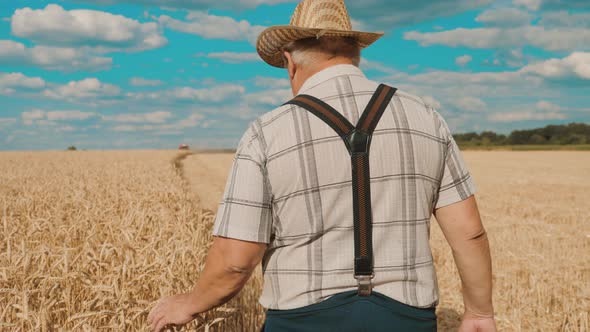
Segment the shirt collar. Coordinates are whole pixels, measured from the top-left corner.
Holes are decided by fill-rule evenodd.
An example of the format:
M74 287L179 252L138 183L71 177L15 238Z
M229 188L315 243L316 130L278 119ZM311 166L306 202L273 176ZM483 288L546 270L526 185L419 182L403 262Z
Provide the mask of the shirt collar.
M365 77L362 71L357 67L353 65L349 64L341 64L339 65L335 65L322 70L308 78L304 83L300 89L299 94L301 94L317 86L318 85L338 76L358 76Z

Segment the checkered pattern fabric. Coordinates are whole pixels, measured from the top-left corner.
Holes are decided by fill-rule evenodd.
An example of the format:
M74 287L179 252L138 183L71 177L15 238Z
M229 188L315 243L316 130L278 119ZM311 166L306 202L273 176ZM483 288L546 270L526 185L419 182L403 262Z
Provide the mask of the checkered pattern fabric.
M264 287L260 302L265 308L283 310L297 308L319 302L335 294L356 289L356 281L353 277L354 255L352 194L350 156L340 137L327 124L304 109L293 105L285 105L263 115L251 124L239 144L215 222L213 235L269 244L263 262ZM444 119L418 97L398 91L383 115L373 135L370 159L371 189L373 214L374 290L406 304L417 307L430 307L438 303L438 290L429 241L430 218L434 210L468 198L475 193L476 188L459 150ZM339 111L353 124L357 123L378 84L367 79L359 69L351 65L337 65L321 71L306 81L300 92L321 99Z

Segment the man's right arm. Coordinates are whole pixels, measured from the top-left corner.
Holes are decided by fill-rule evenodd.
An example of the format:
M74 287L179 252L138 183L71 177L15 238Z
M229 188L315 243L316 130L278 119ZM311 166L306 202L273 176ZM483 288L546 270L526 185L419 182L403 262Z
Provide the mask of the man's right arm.
M459 331L496 331L493 318L494 314L492 299L492 268L489 244L486 231L483 226L474 195L467 199L435 210L434 214L441 228L444 235L452 250L455 262L462 281L462 287L465 310L464 321Z

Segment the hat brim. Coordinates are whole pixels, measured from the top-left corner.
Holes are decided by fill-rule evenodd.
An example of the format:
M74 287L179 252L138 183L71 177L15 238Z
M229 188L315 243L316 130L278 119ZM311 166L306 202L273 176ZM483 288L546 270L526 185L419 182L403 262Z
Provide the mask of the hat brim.
M293 41L308 38L321 36L338 37L350 37L357 40L361 48L365 48L372 44L385 34L382 32L366 32L310 28L306 28L290 26L276 26L270 27L265 30L258 36L256 49L258 53L263 60L270 65L275 67L284 68L284 63L281 52L282 48L287 44Z

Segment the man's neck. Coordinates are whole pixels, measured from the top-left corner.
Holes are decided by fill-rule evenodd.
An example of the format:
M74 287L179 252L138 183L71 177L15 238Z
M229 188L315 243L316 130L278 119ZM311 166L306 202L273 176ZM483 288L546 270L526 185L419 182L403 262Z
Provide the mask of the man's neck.
M294 95L298 94L301 88L309 78L322 71L328 68L333 66L346 64L351 65L353 64L351 59L340 57L335 58L323 61L320 63L314 66L309 69L305 69L302 74L300 82L301 82L300 86L294 91Z
M339 58L335 58L327 60L322 62L316 66L311 70L310 71L311 73L306 79L310 77L323 70L333 66L338 65L346 64L351 65L353 64L351 60L347 58L337 57Z

